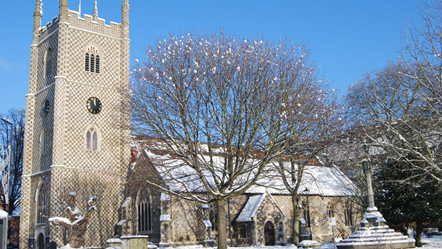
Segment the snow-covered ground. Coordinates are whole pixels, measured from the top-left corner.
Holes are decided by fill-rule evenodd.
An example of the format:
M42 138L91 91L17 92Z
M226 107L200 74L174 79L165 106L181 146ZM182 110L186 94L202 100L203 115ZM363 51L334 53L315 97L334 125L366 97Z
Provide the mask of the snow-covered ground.
M424 247L428 249L431 248L442 248L442 236L435 235L430 238L425 238L427 237L426 235L422 235L422 242L424 243Z
M427 249L438 248L442 248L442 236L438 236L436 235L428 239L426 235L422 235L422 240L424 244L423 248ZM286 246L260 246L238 247L228 247L233 249L235 248L248 249L293 249L298 248L294 245L288 245ZM216 249L216 247L210 248L205 248L201 246L186 246L182 247L178 247L178 249ZM321 248L328 249L333 249L333 243L325 243L321 245Z

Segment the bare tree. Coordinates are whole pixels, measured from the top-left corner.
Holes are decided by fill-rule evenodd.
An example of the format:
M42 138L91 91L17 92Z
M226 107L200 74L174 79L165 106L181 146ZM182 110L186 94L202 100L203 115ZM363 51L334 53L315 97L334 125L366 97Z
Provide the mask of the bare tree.
M427 89L421 84L419 78L411 77L412 73L417 72L415 67L410 67L406 64L398 62L389 65L385 68L370 73L366 73L364 77L350 88L347 100L353 107L353 113L359 116L361 126L367 138L365 142L370 148L367 152L370 156L377 156L378 159L387 160L405 161L416 168L420 173L412 177L417 178L427 179L427 175L437 182L442 180L440 168L440 155L441 132L440 117L433 111L434 107Z
M412 151L413 157L417 156L421 162L413 164L416 168L423 170L427 174L440 183L442 181L441 162L441 141L441 128L440 121L442 116L442 41L440 38L442 35L442 1L436 0L419 4L423 26L419 27L413 25L409 27L404 37L403 47L401 53L401 59L410 71L400 73L407 82L416 82L418 90L417 96L421 107L418 113L420 119L426 122L418 120L409 126L415 130L422 131L416 136L424 148L405 146L406 151ZM429 165L424 167L418 165Z
M23 157L24 135L25 114L24 110L20 109L17 110L13 109L4 115L0 114L0 117L4 117L9 120L13 123L12 142L12 156L10 164L11 165L10 172L10 182L9 197L8 204L9 204L8 211L11 215L15 209L20 206L21 196L21 178L23 170ZM11 127L8 123L0 122L0 144L5 145L9 145L11 137Z
M168 152L158 157L152 156L158 168L162 166L161 173L169 188L153 182L149 183L188 200L204 203L216 202L218 223L218 248L227 248L225 203L227 198L242 194L254 184L268 165L289 150L291 137L296 131L296 124L291 123L293 116L300 115L314 119L322 119L329 109L323 108L319 105L315 108L307 108L309 101L322 103L323 94L317 75L317 69L309 54L310 49L304 45L282 40L276 45L261 39L236 38L222 32L213 35L205 34L187 33L181 36L170 35L166 38L159 39L152 45L146 48L146 56L143 62L138 61L133 73L133 82L131 88L132 117L134 128L137 132L158 138L158 147ZM315 92L317 98L302 98L308 91ZM315 85L309 90L309 84Z
M292 198L293 212L293 221L292 225L293 233L293 244L299 244L299 220L301 212L300 196L306 188L305 181L320 181L320 179L315 179L308 171L308 166L317 165L318 161L318 156L322 156L330 145L334 140L334 136L341 128L343 124L343 109L337 101L337 96L336 91L328 91L326 87L316 75L310 74L308 78L298 81L294 75L290 75L290 70L283 76L285 81L296 80L292 86L297 93L297 97L291 100L291 113L287 115L286 123L289 130L287 134L284 154L279 156L272 164L270 168L263 173L269 181L263 184L276 188L281 188L288 191ZM282 60L283 67L290 68L291 62ZM275 184L275 179L279 179L283 184L279 186ZM303 177L308 173L308 178L303 181ZM262 179L259 183L263 183Z

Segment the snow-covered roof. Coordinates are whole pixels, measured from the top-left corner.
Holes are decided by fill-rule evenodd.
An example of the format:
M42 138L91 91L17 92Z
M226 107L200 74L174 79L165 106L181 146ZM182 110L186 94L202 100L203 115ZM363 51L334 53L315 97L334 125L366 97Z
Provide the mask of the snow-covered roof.
M238 217L237 216L236 222L251 222L263 200L264 200L266 193L262 194L253 196L249 197L249 198L246 204Z
M258 195L250 196L246 204L242 210L239 216L237 217L236 222L251 222L263 201L266 197L267 195L271 198L272 202L276 205L283 216L285 216L282 210L279 205L268 191L267 191L262 194Z
M150 142L141 146L144 153L149 159L168 187L170 191L175 191L207 192L204 184L194 168L190 167L186 158L178 157L171 155L162 143ZM322 166L319 161L314 161L305 167L304 173L298 193L305 195L336 196L346 196L353 195L355 186L342 172L339 168ZM216 148L217 154L210 156L205 153L200 153L198 161L201 165L201 175L209 186L216 188L215 183L214 176L221 178L224 168L225 159L222 148ZM255 194L261 194L267 191L272 194L289 194L285 187L281 178L278 174L264 174L257 183L246 191L246 193ZM247 161L251 165L252 170L246 175L236 181L232 188L240 188L251 179L256 172L254 165L259 163L261 160L252 158ZM207 145L200 145L202 152L207 151ZM285 167L289 168L290 162L284 161ZM272 165L267 165L267 170L272 171ZM139 145L134 146L137 150L141 149Z
M305 166L304 172L300 186L297 194L306 195L335 196L348 196L353 195L356 187L352 181L337 167L313 166ZM276 174L272 176L265 176L260 180L258 181L258 185L253 186L246 192L251 193L262 193L267 190L270 194L289 194L282 181Z

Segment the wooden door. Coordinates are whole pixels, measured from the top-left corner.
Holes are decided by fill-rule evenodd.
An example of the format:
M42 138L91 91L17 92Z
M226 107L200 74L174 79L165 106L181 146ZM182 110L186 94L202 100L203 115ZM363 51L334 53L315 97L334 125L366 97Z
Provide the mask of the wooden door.
M274 226L272 222L269 221L265 223L264 229L265 245L274 245L275 243L275 230Z

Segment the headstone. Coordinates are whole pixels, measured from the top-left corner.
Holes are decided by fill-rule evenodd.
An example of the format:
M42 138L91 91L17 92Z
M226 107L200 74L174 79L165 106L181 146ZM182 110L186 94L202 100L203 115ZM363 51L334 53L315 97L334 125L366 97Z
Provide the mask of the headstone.
M7 236L8 226L8 213L2 210L0 210L0 248L6 248L7 244L7 240L8 240Z

